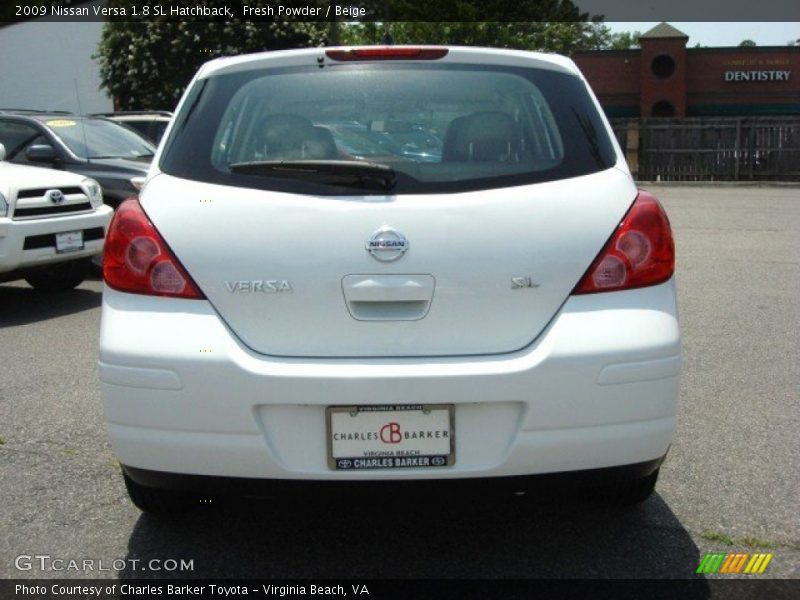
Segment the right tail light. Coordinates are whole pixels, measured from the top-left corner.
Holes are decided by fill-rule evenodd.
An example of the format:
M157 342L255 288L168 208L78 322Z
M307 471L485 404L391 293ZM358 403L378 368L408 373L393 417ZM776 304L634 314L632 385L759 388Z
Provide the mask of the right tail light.
M656 198L647 192L641 190L636 199L607 243L574 289L572 294L584 294L631 289L654 285L667 281L673 275L675 260L674 244L669 221L663 208Z

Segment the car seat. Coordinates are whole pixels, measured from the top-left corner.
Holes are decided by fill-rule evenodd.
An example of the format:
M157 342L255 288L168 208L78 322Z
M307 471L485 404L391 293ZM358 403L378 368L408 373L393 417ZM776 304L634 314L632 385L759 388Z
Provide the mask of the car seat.
M522 137L519 127L509 114L497 111L475 112L455 119L448 126L444 140L442 162L468 162L472 161L491 162L518 162Z

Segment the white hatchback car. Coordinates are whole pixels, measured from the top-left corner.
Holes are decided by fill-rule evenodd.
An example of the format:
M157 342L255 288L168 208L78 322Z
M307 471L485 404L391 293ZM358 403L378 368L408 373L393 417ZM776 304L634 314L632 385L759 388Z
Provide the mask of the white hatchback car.
M655 197L637 189L607 121L581 73L568 58L508 50L398 46L274 52L215 60L202 67L186 91L138 200L128 200L117 210L107 238L99 370L109 435L133 502L145 511L166 512L188 508L207 490L267 491L293 485L434 482L441 484L488 483L497 489L524 490L554 480L581 478L604 489L603 497L627 505L649 497L675 428L681 351L674 279L674 249L668 219Z

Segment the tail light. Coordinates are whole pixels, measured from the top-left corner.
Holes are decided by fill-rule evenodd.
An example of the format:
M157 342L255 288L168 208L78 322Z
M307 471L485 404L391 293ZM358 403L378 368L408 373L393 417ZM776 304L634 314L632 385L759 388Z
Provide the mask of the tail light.
M665 212L656 198L645 191L640 191L635 201L611 237L585 274L574 290L572 294L583 294L636 288L659 284L669 279L674 271L674 244L668 219Z
M129 198L118 207L112 220L106 237L103 264L103 274L105 283L114 289L125 292L140 294L197 299L202 299L204 296L169 248L144 211L137 198Z
M326 55L331 59L338 61L385 60L434 60L442 58L450 52L447 48L425 47L391 46L368 47L327 50Z

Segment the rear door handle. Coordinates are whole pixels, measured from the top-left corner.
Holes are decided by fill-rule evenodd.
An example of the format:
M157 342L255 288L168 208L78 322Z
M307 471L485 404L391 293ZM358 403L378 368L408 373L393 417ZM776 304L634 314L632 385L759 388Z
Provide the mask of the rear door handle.
M429 275L349 275L344 277L342 285L346 299L352 302L408 302L431 301L435 285L435 279Z
M348 309L352 317L358 320L419 320L427 314L435 289L435 279L430 275L410 274L412 275L349 275L344 277L342 281L343 292Z

